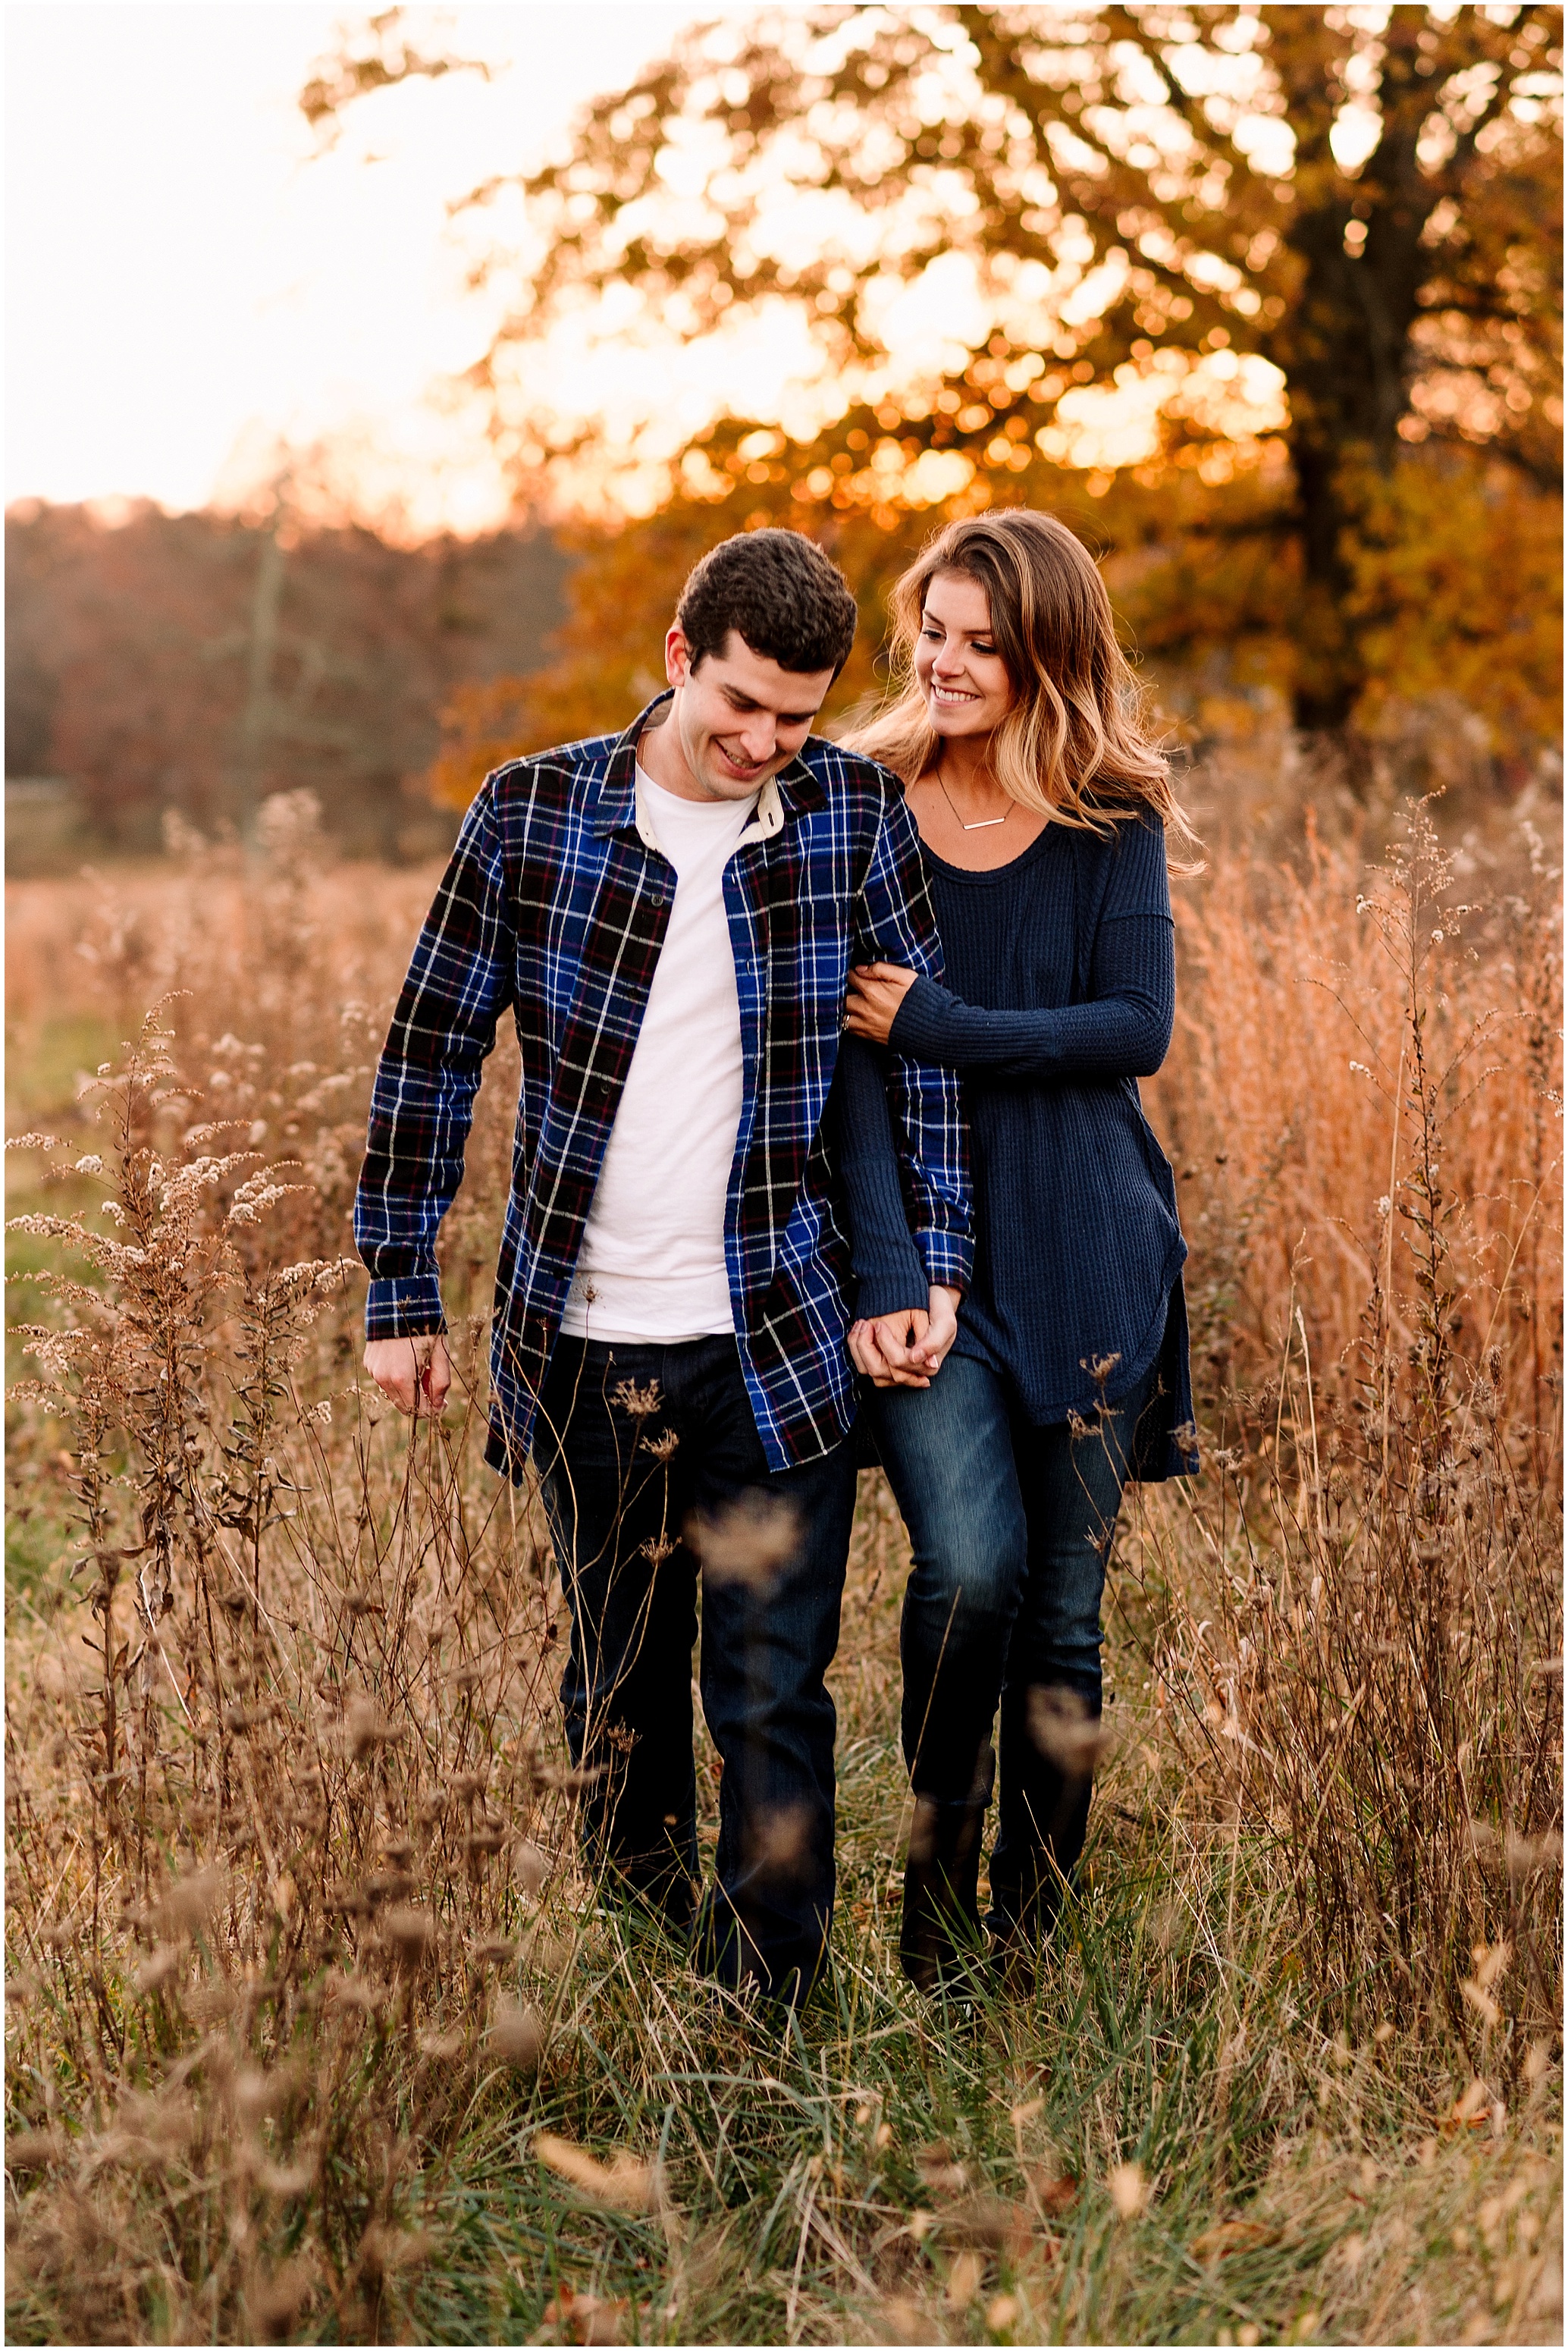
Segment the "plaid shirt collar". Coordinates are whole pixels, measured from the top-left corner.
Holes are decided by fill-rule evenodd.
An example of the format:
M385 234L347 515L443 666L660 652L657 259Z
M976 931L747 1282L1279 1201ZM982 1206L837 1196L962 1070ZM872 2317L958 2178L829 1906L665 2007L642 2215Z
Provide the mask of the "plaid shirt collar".
M668 689L650 703L614 744L600 785L589 828L595 836L605 837L624 831L635 831L646 845L659 850L660 845L645 812L640 806L636 784L638 744L652 716L673 703L673 690ZM824 789L798 754L762 786L754 819L741 836L741 842L773 837L789 820L822 807L826 797Z

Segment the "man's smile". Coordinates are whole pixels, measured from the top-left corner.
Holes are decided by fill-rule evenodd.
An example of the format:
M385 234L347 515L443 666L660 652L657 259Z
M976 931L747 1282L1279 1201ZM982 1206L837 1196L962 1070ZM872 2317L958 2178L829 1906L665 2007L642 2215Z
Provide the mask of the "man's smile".
M725 763L737 778L748 778L761 774L768 762L737 758L717 737L711 738L715 749Z

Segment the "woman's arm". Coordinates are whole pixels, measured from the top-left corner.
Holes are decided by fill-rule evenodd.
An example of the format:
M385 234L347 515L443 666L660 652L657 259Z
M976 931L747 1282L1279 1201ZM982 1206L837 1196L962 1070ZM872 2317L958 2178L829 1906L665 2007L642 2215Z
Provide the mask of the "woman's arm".
M839 1139L839 1164L848 1204L852 1261L857 1290L856 1321L847 1342L852 1363L878 1384L927 1386L956 1335L957 1289L928 1284L924 1263L908 1226L886 1090L883 1057L847 1036L841 1042L831 1096Z
M1175 976L1174 941L1163 828L1148 815L1119 826L1099 892L1085 1002L1056 1008L995 1010L967 1005L928 977L883 963L852 974L847 1022L852 1033L925 1061L1008 1079L1118 1079L1150 1075L1159 1068L1168 1049L1174 1018Z
M899 1160L908 1184L908 1215L926 1282L961 1289L969 1282L973 1260L973 1207L966 1125L958 1081L952 1072L931 1063L900 1058L882 1072L897 1134ZM915 826L903 798L888 781L872 855L853 905L854 959L892 958L934 977L941 974L941 946Z
M838 1123L840 1169L847 1203L852 1270L857 1286L857 1314L863 1320L904 1311L926 1309L927 1276L907 1220L892 1126L883 1056L854 1038L842 1039L833 1084Z
M906 987L884 1032L894 1051L923 1061L1002 1077L1115 1078L1149 1076L1159 1069L1168 1050L1174 1019L1175 972L1173 927L1169 916L1152 915L1103 922L1096 935L1088 1001L1054 1009L995 1011L968 1006L931 980L917 977ZM881 967L873 967L873 987L858 990L867 999L878 991Z

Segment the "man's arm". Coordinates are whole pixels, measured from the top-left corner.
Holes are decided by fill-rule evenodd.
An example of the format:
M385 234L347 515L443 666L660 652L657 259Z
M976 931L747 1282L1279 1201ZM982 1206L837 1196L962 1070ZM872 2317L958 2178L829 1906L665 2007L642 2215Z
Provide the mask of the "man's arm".
M355 1239L371 1277L366 1311L367 1369L405 1410L416 1400L437 1411L444 1390L445 1346L420 1344L444 1329L435 1252L436 1231L462 1181L465 1148L485 1058L494 1047L497 1019L512 997L515 945L492 783L486 782L471 806L443 882L420 935L378 1069L354 1215Z
M895 1054L890 1060L888 1089L912 1201L914 1238L929 1285L963 1291L968 1287L973 1267L972 1204L967 1159L967 1136L956 1072ZM936 981L942 977L940 945L914 824L901 794L889 790L872 859L856 905L854 961L897 961ZM890 953L883 942L897 942L896 953Z

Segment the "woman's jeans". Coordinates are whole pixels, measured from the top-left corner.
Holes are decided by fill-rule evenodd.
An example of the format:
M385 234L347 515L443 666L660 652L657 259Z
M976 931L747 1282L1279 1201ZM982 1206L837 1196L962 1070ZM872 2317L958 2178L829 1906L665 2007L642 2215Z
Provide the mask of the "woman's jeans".
M902 1614L903 1745L914 1791L937 1820L985 1803L991 1786L991 1735L999 1700L999 1829L990 1867L993 1928L1005 1936L1053 1899L1082 1850L1088 1815L1089 1771L1072 1769L1072 1715L1092 1720L1101 1711L1101 1608L1106 1565L1138 1418L1156 1384L1153 1369L1126 1396L1080 1424L1037 1427L1020 1416L1005 1380L984 1363L951 1354L927 1389L872 1389L867 1399L880 1453L911 1539L914 1564ZM1042 1690L1073 1694L1054 1703L1066 1738L1040 1737Z

